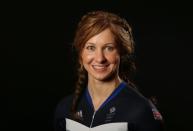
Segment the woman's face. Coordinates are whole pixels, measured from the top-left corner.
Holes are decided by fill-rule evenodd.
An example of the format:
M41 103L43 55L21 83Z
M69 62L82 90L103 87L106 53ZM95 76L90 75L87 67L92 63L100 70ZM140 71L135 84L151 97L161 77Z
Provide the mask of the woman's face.
M120 55L119 55L117 46L115 42L114 36L108 28L100 33L90 38L86 43L82 51L81 57L82 59L82 63L84 67L88 73L88 76L89 80L97 80L102 81L109 80L109 78L114 78L119 75L118 74L119 67L120 61Z

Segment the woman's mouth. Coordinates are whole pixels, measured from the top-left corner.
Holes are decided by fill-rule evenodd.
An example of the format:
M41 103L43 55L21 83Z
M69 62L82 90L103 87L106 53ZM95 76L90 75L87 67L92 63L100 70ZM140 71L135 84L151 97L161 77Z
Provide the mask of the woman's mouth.
M103 71L107 69L108 65L94 65L92 66L94 70L99 71Z

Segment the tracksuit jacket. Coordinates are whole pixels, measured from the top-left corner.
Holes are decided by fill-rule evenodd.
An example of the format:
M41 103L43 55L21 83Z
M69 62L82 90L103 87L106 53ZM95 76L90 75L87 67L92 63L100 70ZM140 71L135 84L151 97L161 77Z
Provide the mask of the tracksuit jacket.
M84 93L81 98L77 108L77 114L80 119L76 120L71 117L70 112L71 105L72 103L73 95L68 96L59 102L57 106L55 111L54 122L54 127L55 131L163 131L163 120L161 115L152 102L146 98L135 89L131 87L126 83L122 82L113 92L107 99L100 107L97 111L95 111L92 102L91 97L88 91L88 88L85 89Z

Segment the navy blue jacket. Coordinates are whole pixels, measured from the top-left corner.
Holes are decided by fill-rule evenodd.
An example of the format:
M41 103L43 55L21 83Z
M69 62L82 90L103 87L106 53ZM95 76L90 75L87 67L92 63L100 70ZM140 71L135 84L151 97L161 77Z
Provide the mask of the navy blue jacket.
M93 106L92 101L87 88L85 89L84 94L81 98L77 110L77 114L80 118L79 120L75 120L71 117L70 112L73 97L71 96L66 97L61 101L59 103L56 109L54 121L54 125L55 131L162 131L163 127L162 116L153 104L136 90L124 82L122 82L114 91L108 98L100 107L96 112Z

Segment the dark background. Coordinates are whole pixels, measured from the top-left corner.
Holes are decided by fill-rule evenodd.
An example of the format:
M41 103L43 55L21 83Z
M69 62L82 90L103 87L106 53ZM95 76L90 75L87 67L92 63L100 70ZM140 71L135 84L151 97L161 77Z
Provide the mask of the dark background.
M191 4L186 1L133 1L119 1L114 0L98 1L85 0L81 1L70 0L71 4L67 3L48 2L42 3L25 3L21 2L9 3L2 3L1 14L1 69L1 86L0 90L1 98L1 123L0 130L4 131L16 129L23 130L40 130L53 131L52 124L53 116L55 107L60 99L73 91L74 77L74 57L71 46L77 24L83 14L90 10L100 9L113 12L127 19L132 27L136 46L136 54L137 74L135 80L140 91L147 97L156 96L158 101L158 107L164 118L166 127L169 130L181 131L184 130L192 130L193 112L192 108L193 98L191 89L192 87L192 32L192 17Z

